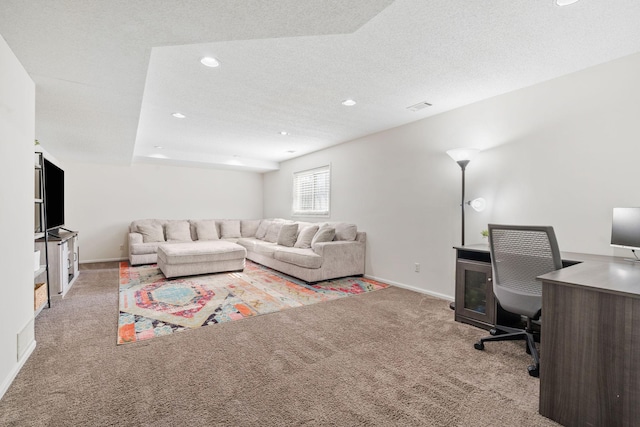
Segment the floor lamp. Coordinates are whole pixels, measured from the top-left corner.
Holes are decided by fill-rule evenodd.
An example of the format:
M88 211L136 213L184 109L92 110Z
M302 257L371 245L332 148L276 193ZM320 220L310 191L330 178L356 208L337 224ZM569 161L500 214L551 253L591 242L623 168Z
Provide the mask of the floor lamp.
M465 246L465 174L465 170L468 163L480 152L477 149L461 148L449 150L446 153L455 161L456 161L461 168L462 172L462 182L461 207L461 220L462 224L461 231L461 244Z

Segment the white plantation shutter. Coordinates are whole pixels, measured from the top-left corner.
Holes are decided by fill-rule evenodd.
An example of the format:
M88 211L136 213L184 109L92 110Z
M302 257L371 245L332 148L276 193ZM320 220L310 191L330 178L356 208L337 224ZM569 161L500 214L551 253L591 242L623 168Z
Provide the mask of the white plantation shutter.
M300 216L329 216L330 208L330 167L329 165L318 168L294 173L293 180L293 203L292 214Z

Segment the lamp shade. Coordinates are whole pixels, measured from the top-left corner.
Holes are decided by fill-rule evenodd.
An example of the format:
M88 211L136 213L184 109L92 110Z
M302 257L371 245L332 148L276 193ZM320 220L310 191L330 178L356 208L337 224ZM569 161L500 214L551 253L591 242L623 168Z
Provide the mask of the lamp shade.
M478 154L480 150L471 148L459 148L455 149L451 149L446 152L453 160L457 162L464 161L470 161Z
M475 199L468 202L468 203L474 210L478 212L482 212L485 209L486 205L486 200L483 198L477 198Z

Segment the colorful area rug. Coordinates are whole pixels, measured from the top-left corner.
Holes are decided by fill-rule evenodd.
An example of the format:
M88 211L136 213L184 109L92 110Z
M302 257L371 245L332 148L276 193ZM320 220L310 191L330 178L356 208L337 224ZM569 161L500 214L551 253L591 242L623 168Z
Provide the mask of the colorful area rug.
M186 330L265 314L387 288L388 284L360 277L351 277L321 282L311 285L247 260L244 272L221 273L172 279L166 279L157 265L129 266L128 262L121 262L119 273L119 307L118 344L135 342Z

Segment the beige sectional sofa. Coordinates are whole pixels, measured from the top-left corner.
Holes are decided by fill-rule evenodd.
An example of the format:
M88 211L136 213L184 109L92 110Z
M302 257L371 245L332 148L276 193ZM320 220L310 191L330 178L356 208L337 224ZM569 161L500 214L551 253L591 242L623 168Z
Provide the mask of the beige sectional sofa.
M132 265L157 263L157 249L161 245L190 242L197 246L200 242L220 239L233 242L246 248L248 259L307 282L314 282L341 277L364 274L366 233L357 230L357 225L339 222L316 223L298 222L282 219L242 220L172 220L146 219L132 222L129 229L129 260Z

